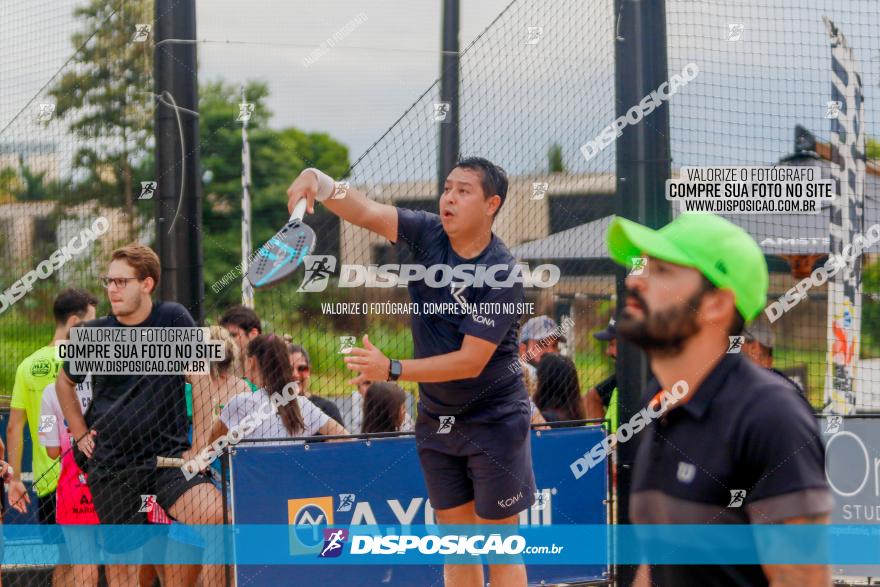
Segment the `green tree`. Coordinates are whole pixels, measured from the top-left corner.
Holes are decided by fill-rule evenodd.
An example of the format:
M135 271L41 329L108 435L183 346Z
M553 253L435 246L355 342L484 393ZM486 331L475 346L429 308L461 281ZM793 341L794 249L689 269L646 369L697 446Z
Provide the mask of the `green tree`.
M866 146L866 155L867 159L880 159L880 143L876 139L868 138Z
M562 147L558 144L554 143L548 150L548 169L549 173L564 173L566 170L563 158Z
M17 169L13 167L5 167L0 170L0 203L10 203L16 201L23 187L22 179Z
M71 38L74 47L78 49L71 65L49 92L56 102L56 115L66 121L69 131L86 144L74 156L74 166L85 172L87 177L79 193L102 200L106 204L124 206L129 219L130 237L134 237L136 226L133 189L135 168L141 167L147 157L147 145L152 133L153 98L149 93L152 89L152 42L133 42L136 24L152 22L153 0L129 0L120 4L103 0L89 0L87 4L74 9L73 16L80 21L81 27Z
M237 281L215 293L210 287L241 261L241 152L242 146L241 123L236 121L241 100L241 89L218 79L201 85L199 93L201 160L202 171L211 179L204 183L203 228L204 277L208 307L219 307L240 301L240 288ZM275 130L267 127L272 114L265 105L270 91L265 83L252 81L245 85L246 100L255 106L248 123L248 136L251 153L252 240L254 249L270 238L286 219L286 190L301 170L307 167L318 167L334 177L341 177L349 168L348 149L324 133L306 133L294 128Z
M880 261L876 260L872 263L864 263L862 278L863 300L863 309L861 330L863 334L862 349L862 356L877 356L880 352Z

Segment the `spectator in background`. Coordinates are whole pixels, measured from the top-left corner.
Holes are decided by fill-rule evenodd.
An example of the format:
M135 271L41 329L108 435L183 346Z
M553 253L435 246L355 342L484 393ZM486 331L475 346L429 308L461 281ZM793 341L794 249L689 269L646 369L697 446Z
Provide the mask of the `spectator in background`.
M529 395L533 396L536 390L536 367L543 356L548 353L560 353L559 342L565 342L566 339L562 331L554 320L548 316L542 315L530 319L524 324L520 332L519 342L520 365Z
M292 374L286 344L276 335L259 335L249 343L246 351L245 370L250 379L258 385L258 391L241 393L230 399L223 409L218 420L214 424L208 440L210 444L241 424L243 438L258 439L267 439L323 435L344 435L349 434L343 426L329 417L303 395L296 395L294 400L278 405L267 418L254 418L255 414L264 415L264 405L270 402L271 395L277 393L283 397L289 386L295 379ZM246 417L251 419L249 427L243 423Z
M323 412L342 426L344 422L339 409L333 401L312 394L309 389L311 368L310 358L305 348L298 344L292 343L286 335L284 339L287 343L287 349L293 380L299 384L300 394L307 398Z
M226 329L239 346L240 356L244 356L247 344L262 332L261 320L254 310L244 305L235 305L230 307L224 312L219 321L219 325ZM245 380L252 390L256 392L257 386L246 379Z
M231 398L238 394L252 391L248 384L243 378L243 367L238 345L234 337L223 327L214 325L210 327L210 340L220 340L225 348L225 358L221 361L211 361L209 374L192 374L187 377L192 384L193 400L193 432L191 453L183 457L188 460L199 453L207 444L214 423L219 417L222 410ZM214 461L215 467L219 469L219 461Z
M358 385L356 390L351 393L351 410L345 414L346 422L345 421L346 428L354 433L362 430L364 418L364 409L365 398L368 388L372 385L372 381L365 381ZM403 420L398 431L410 431L414 430L414 423L410 414L406 409L406 391L404 390L404 405Z
M60 292L54 301L53 308L55 331L51 342L24 359L17 369L10 406L10 415L7 430L9 461L14 473L8 488L8 499L10 506L22 513L26 512L30 499L21 477L23 430L26 424L31 437L31 459L34 483L33 488L37 496L37 518L40 524L56 524L56 490L60 472L58 462L48 455L39 438L41 407L44 388L55 381L61 363L56 357L56 345L69 337L70 328L84 321L95 319L98 299L86 290L70 288ZM62 584L71 567L59 564L53 571L53 583Z
M95 541L89 530L79 535L80 526L99 524L85 474L77 465L73 456L71 436L56 393L55 384L51 383L44 389L41 404L40 441L51 459L61 458L60 474L56 492L56 522L62 526L68 550L78 550L78 555L93 556L97 553L91 546ZM53 587L64 585L77 586L98 586L98 565L63 565L63 582L53 581ZM87 377L83 383L76 385L77 398L84 414L92 400L91 377Z
M585 413L581 398L578 376L574 362L569 358L557 353L550 353L543 356L536 369L537 379L537 389L534 400L536 405L547 422L553 422L585 419Z
M801 385L773 367L774 362L773 351L775 344L775 336L770 324L761 314L759 317L743 329L744 341L742 347L742 352L758 365L779 375L795 386L800 394L807 397Z
M611 433L616 432L618 424L618 394L616 378L616 372L589 390L584 397L585 416L590 419L609 419ZM607 341L608 345L605 350L605 355L616 362L617 352L616 322L613 316L604 330L593 333L595 339L601 341Z
M389 382L373 382L367 388L363 398L363 414L362 433L394 432L401 431L406 413L406 392L396 384Z
M744 341L742 347L742 352L759 365L767 369L773 369L773 349L775 345L775 336L769 324L759 317L743 330Z

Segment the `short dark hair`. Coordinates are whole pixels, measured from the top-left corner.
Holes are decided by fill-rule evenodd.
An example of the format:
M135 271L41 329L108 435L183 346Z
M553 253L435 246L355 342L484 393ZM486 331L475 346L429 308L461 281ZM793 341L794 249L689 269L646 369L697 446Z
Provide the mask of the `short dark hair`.
M70 316L75 315L81 318L87 313L89 306L97 306L98 302L97 298L86 290L74 288L68 288L59 293L54 301L53 308L54 317L57 324L62 324L66 323Z
M481 185L486 199L494 195L499 195L501 202L495 214L496 216L505 202L509 183L505 170L499 166L482 157L468 157L458 161L454 167L468 169L480 172L481 176Z
M230 307L224 312L219 321L220 326L234 325L247 332L256 329L258 333L262 333L261 323L260 319L254 310L243 305L238 304Z

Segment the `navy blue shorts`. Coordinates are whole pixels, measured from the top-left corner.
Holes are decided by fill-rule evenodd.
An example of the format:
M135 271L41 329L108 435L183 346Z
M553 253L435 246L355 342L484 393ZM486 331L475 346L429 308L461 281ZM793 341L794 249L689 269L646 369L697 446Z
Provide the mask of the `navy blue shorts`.
M477 515L486 519L496 520L514 516L534 504L536 487L531 458L529 408L527 402L516 402L502 413L491 419L472 421L456 418L447 433L439 433L442 417L427 413L420 403L415 430L419 456L431 504L434 509L448 509L474 501Z

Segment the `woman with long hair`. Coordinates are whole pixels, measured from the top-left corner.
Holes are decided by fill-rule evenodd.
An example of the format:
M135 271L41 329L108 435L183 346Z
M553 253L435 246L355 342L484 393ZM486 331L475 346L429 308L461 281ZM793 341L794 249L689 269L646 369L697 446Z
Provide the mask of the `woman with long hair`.
M193 422L192 455L196 454L208 444L213 424L219 417L224 406L235 396L240 393L250 392L250 388L244 380L242 363L239 348L231 334L222 326L212 325L210 329L210 340L222 342L226 354L222 361L211 361L209 374L191 374L188 378L192 386L192 414Z
M364 397L362 433L393 432L400 431L406 414L406 392L396 384L385 382L373 382L367 388Z
M543 355L537 367L537 383L535 397L535 403L547 422L585 419L585 413L581 397L578 376L574 362L568 357L555 353Z
M344 427L327 416L305 397L298 394L297 385L294 381L286 346L282 339L274 335L259 335L249 342L245 355L245 374L259 389L255 392L248 391L235 396L223 407L219 419L214 423L209 440L211 442L235 429L230 438L281 438L312 436L317 434L332 436L349 434Z

